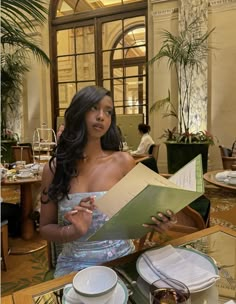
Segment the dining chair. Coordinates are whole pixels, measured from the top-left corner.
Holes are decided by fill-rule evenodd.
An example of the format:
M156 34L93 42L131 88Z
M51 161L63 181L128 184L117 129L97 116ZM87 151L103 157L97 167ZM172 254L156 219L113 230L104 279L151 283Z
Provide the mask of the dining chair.
M149 147L148 154L152 155L155 159L157 162L159 150L160 144L153 144Z
M32 147L28 145L24 146L12 146L12 150L14 159L16 161L26 161L26 164L33 163L33 156Z
M1 256L3 268L6 272L8 268L8 249L9 251L8 244L8 222L7 220L3 220L2 222L1 220Z

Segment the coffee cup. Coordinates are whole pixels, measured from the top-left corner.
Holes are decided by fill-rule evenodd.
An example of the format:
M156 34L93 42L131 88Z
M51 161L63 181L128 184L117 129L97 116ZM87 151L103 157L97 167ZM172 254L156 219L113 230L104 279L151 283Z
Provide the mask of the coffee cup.
M86 304L103 304L108 302L111 298L115 290L117 284L118 278L116 272L110 268L105 266L92 266L82 270L77 273L73 279L72 288L68 289L69 286L66 286L67 290L65 288L64 291L65 291L64 295L66 302L71 304L83 302L81 303Z

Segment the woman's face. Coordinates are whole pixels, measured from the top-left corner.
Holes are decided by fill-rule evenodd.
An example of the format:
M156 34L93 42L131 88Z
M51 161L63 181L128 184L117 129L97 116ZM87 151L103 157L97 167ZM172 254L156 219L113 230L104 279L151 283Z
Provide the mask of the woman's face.
M113 105L111 97L107 96L106 96L102 98L100 102L99 102L93 106L91 108L86 114L85 118L88 136L89 137L101 138L108 130L111 124L111 119L113 111Z

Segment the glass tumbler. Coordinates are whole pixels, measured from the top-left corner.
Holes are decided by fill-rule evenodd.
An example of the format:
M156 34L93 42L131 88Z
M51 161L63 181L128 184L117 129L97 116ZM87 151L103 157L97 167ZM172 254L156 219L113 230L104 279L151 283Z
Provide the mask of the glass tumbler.
M179 281L174 279L169 278L167 279L160 279L154 282L150 285L149 294L149 303L152 304L189 304L191 303L190 294L188 287L183 283Z

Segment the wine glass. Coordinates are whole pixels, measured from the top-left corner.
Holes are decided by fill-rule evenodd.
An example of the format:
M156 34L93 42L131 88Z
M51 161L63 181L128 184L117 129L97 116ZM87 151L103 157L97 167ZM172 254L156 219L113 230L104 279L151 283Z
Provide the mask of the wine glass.
M149 303L152 304L190 304L191 302L190 297L190 293L188 287L183 283L179 281L174 279L169 278L167 279L160 279L152 283L149 290Z

